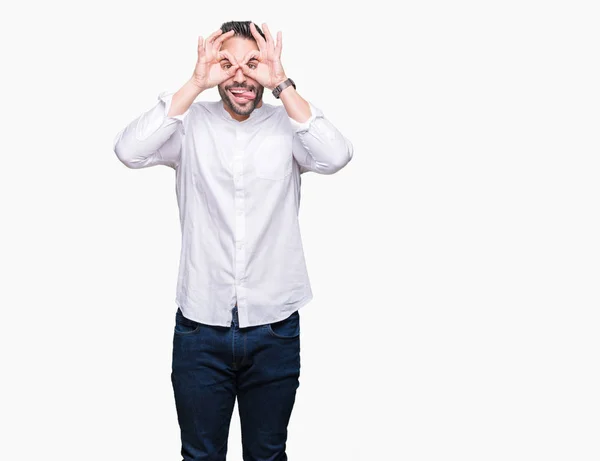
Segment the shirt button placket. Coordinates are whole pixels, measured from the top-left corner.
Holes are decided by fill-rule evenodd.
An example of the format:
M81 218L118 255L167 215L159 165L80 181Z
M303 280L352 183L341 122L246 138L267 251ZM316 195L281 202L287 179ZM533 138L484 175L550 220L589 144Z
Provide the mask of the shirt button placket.
M239 318L243 319L242 323L247 324L247 316L246 295L244 283L245 265L246 260L245 235L245 195L243 171L243 149L235 149L233 167L235 194L235 244L236 260L235 273L235 284Z

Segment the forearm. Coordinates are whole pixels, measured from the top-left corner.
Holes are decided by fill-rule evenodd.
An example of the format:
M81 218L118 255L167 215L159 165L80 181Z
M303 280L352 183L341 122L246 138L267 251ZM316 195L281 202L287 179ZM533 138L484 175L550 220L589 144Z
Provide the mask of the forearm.
M307 121L311 115L309 104L305 99L301 97L294 87L291 84L280 93L280 98L289 117L300 123Z
M194 101L204 89L200 87L190 79L174 94L172 100L168 116L171 117L183 114L187 111Z

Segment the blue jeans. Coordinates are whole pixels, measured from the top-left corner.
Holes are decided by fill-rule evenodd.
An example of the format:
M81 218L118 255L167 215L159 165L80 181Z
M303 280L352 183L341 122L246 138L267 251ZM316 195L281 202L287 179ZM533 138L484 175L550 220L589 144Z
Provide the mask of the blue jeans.
M171 376L182 443L181 452L184 461L225 461L230 423L235 401L237 396L242 436L243 461L287 461L286 448L287 428L299 385L300 365L300 322L298 310L280 322L244 328L239 327L236 305L233 309L233 320L230 327L214 326L196 322L185 318L178 307L176 314L173 343L172 371Z

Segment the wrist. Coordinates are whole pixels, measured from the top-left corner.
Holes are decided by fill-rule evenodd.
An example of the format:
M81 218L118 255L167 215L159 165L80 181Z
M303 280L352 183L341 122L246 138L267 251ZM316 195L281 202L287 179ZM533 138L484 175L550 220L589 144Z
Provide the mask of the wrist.
M295 87L293 85L289 85L281 91L279 95L279 99L281 99L286 96L287 96L296 91Z
M290 86L294 88L294 90L296 86L294 81L290 78L287 78L284 80L275 87L272 91L273 95L275 98L280 99L280 97ZM291 91L289 91L285 94L290 94Z
M196 92L199 96L199 94L207 89L207 87L203 84L199 82L196 79L192 78L185 84L191 89L189 90Z
M275 80L276 83L275 84L272 88L268 88L272 91L273 90L282 83L286 81L288 78L288 77L284 75L283 77L280 77Z

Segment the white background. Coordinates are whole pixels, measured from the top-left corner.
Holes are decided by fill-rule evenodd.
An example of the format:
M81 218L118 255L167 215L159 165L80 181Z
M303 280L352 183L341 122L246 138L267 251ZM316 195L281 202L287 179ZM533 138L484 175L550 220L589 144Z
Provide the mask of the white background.
M193 73L198 35L207 36L228 20L252 20L283 32L283 65L303 96L315 104L354 143L354 160L335 176L303 175L301 226L315 300L301 310L302 378L289 428L288 454L291 461L361 460L441 461L600 460L599 218L600 18L592 1L428 1L389 3L378 0L356 6L323 2L30 2L2 13L2 109L0 342L2 375L0 459L112 460L181 460L179 434L170 379L171 353L180 234L173 171L165 166L132 171L120 163L111 148L115 134L156 102L160 90L176 91ZM237 405L231 425L228 460L242 460ZM215 88L199 96L204 101L219 98ZM280 104L266 91L265 102Z

